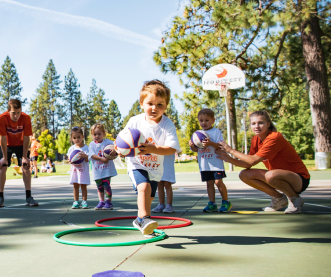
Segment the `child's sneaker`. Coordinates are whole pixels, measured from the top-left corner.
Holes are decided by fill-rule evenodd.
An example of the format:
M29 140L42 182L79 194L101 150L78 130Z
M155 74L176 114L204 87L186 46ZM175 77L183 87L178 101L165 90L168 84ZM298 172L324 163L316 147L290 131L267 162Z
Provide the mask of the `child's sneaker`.
M140 223L138 218L136 218L133 222L133 226L137 228L141 231L143 235L147 235L149 236L153 233L154 229L155 229L158 227L158 223L150 218L150 216L147 216L143 218L141 222Z
M282 197L278 198L279 197L272 196L272 198L270 206L266 207L261 210L264 210L266 212L273 212L283 208L287 206L288 204L288 200L285 194L283 194Z
M108 199L107 201L106 199L105 204L102 208L104 210L112 210L113 209L113 205Z
M171 204L167 204L165 208L163 210L164 213L175 213L175 212Z
M74 201L72 207L70 208L75 209L79 209L80 207L80 205L79 201Z
M100 201L96 207L93 209L97 210L101 210L105 205L105 202L104 201Z
M287 208L284 212L286 214L294 214L301 213L301 208L304 203L303 199L299 196L300 197L291 197L290 196L289 201L290 199L289 204Z
M219 210L219 212L224 212L226 213L230 211L232 207L232 205L230 201L226 200L222 200L222 204Z
M26 202L25 205L28 206L39 206L38 202L33 199L33 197L28 197L30 198L26 198Z
M82 209L89 209L89 205L88 207L87 201L82 201L81 205Z
M203 212L216 212L218 211L217 206L216 204L211 201L209 201L207 205L203 210Z
M156 213L160 213L163 212L164 208L165 210L165 205L163 204L158 204L158 206L156 208L152 209L152 212Z

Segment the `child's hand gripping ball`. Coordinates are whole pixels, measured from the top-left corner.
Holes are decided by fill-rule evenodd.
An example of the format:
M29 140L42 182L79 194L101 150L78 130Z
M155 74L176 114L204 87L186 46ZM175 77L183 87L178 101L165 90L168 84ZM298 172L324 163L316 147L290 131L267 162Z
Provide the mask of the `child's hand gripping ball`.
M109 144L105 146L103 150L103 156L109 160L114 160L118 155L114 149L114 145L113 144ZM115 155L113 155L114 153L115 151ZM113 154L112 152L113 150Z
M81 150L75 150L71 152L69 159L72 164L81 164L84 160L84 158L82 158L81 159L80 154L83 153Z
M141 144L145 143L146 140L142 133L139 131L140 130L127 128L127 129L121 131L118 135L115 142L116 148L115 148L118 153L123 156L129 157L133 157L138 155L140 151L138 148Z
M210 137L207 132L203 131L204 130L200 130L195 132L192 134L191 140L196 147L201 148L205 148L202 143L205 139L210 139Z

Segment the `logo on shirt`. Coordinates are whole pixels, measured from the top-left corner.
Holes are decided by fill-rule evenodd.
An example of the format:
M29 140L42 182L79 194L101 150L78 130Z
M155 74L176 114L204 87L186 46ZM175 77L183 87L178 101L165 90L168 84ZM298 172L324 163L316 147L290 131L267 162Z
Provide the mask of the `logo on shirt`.
M16 134L22 133L24 128L22 127L24 126L18 126L17 128L13 128L7 127L6 128L7 133Z

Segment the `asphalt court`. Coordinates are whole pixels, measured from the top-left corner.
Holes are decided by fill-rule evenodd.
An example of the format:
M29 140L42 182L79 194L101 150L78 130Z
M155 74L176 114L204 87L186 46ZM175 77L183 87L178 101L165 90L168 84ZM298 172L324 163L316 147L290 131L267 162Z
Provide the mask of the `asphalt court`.
M293 215L285 215L282 211L271 213L262 213L261 208L269 205L270 199L264 194L247 186L238 180L238 172L229 172L225 181L234 210L259 211L255 214L220 213L206 214L202 212L208 201L205 184L200 182L199 173L180 173L176 175L177 182L174 186L174 205L176 213L167 216L182 217L192 220L193 226L164 230L169 237L165 240L153 243L134 246L114 247L86 247L65 245L55 242L52 238L55 233L76 228L95 227L94 222L105 217L133 216L137 214L136 196L127 175L120 175L112 180L114 211L71 210L72 201L72 188L68 183L68 176L58 176L33 179L32 190L34 198L40 203L40 207L25 207L24 202L24 188L22 180L8 180L5 189L5 207L0 209L0 251L1 267L0 276L27 276L91 276L95 273L113 269L127 271L139 271L148 276L220 276L224 274L234 276L329 276L331 251L331 172L321 172L312 172L312 180L309 189L301 195L304 199L303 214ZM105 243L140 240L144 238L138 231L102 231L66 235L65 240L98 243ZM88 187L88 203L92 208L98 203L96 186L93 184ZM103 223L118 226L132 226L132 220L120 220ZM160 225L179 224L181 221L158 220ZM156 196L152 206L156 207L158 200ZM222 200L218 196L216 203Z

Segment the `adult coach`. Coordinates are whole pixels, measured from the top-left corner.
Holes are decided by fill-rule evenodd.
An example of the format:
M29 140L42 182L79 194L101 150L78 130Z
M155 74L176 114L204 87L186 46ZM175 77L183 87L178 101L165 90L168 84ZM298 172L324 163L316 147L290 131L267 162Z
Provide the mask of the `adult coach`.
M252 187L264 192L272 197L270 206L263 209L265 211L276 211L284 207L288 206L285 212L286 214L301 213L301 207L304 203L303 199L298 195L308 188L310 180L310 176L307 169L291 144L276 129L270 119L268 112L264 111L256 111L250 115L250 123L252 131L256 134L252 139L249 155L246 155L231 148L224 142L220 143L221 149L217 150L220 159L238 166L247 168L241 172L239 176L242 181ZM268 170L258 169L251 169L251 167L262 161ZM232 154L236 159L230 157L227 153Z
M22 166L23 178L26 191L26 201L25 205L30 206L38 206L38 204L31 195L31 181L30 162L27 155L29 147L30 137L32 135L31 120L30 116L22 112L20 100L12 99L8 103L8 111L0 115L0 132L1 140L0 163L0 207L4 207L4 195L3 193L6 180L6 172L11 163L12 154L15 153L17 157L19 166Z

